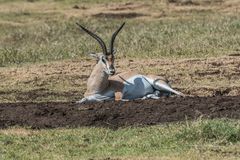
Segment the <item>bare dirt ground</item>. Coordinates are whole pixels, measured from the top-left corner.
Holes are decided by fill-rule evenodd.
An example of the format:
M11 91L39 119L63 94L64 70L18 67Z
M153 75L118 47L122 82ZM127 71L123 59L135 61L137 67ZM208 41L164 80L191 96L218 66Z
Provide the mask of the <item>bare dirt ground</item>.
M64 127L69 127L92 126L109 127L115 129L127 126L138 126L153 125L161 123L181 121L195 119L200 117L207 118L227 118L240 119L240 96L230 97L218 96L216 97L196 97L176 98L178 97L164 98L157 100L136 101L128 102L109 102L84 105L72 103L17 103L12 103L0 104L0 128L5 128L16 125L19 126L30 127L34 129Z

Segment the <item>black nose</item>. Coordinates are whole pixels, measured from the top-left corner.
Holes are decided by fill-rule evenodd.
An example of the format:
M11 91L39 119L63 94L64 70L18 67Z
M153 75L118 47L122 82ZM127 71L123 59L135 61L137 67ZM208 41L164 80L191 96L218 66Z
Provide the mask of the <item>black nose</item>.
M112 64L109 68L109 71L110 75L114 75L115 73L115 69L113 65Z
M115 70L110 70L110 74L113 75L115 74Z

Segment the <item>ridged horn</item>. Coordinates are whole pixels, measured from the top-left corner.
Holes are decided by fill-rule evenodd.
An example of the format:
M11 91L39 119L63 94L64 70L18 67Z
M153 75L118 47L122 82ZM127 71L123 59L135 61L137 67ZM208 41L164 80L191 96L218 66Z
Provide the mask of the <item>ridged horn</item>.
M103 40L98 36L84 27L78 23L76 23L79 27L87 33L92 37L97 40L97 41L100 45L103 51L103 54L107 55L108 54L106 46Z
M114 42L117 35L123 27L125 25L125 21L113 34L111 38L110 45L110 54L113 54L114 50Z

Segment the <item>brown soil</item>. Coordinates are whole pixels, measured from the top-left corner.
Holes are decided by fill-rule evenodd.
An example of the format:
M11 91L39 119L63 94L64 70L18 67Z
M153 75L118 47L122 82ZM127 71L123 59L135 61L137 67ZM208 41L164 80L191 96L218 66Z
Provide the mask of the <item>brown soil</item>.
M90 104L84 104L84 105L72 103L59 103L55 102L49 103L6 103L0 104L0 128L6 128L17 125L18 126L30 127L36 129L46 128L69 127L92 126L109 127L114 129L127 126L139 126L152 125L169 122L176 122L194 119L201 117L208 118L225 118L240 119L240 96L225 97L223 96L218 96L216 97L191 97L179 98L177 97L163 98L159 100L134 101L128 102L110 102Z
M93 15L94 17L109 18L120 18L118 19L125 18L134 18L138 17L147 16L144 14L132 12L128 12L130 13L100 13Z

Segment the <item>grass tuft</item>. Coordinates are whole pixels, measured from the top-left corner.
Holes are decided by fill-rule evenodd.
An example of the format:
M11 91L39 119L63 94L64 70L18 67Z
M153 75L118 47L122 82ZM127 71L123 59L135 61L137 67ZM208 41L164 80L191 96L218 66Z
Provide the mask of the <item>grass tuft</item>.
M197 141L210 142L227 143L235 143L240 141L240 127L239 123L236 123L232 121L224 120L221 121L217 120L213 120L209 121L204 121L199 123L199 122L192 123L190 127L187 125L183 127L181 133L176 135L178 139L183 139L189 141Z

